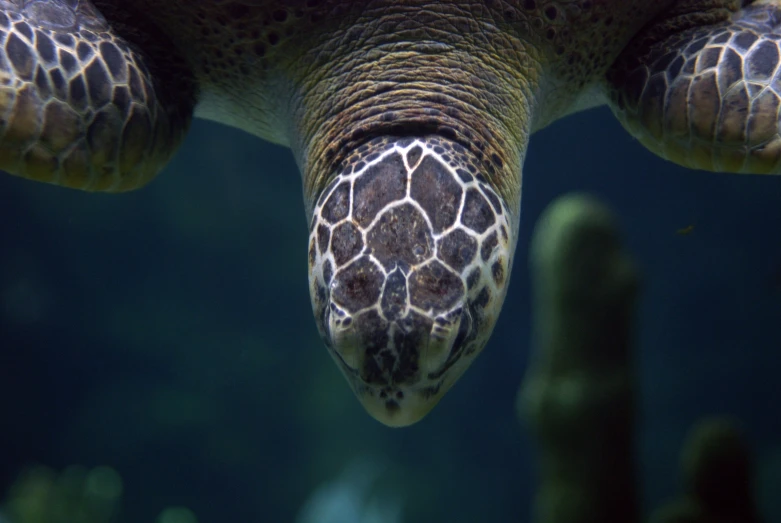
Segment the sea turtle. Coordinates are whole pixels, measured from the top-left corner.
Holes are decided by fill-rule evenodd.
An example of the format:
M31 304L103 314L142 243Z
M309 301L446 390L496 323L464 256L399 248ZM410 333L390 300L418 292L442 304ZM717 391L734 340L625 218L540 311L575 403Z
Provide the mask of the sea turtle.
M291 148L301 170L310 234L308 249L310 289L315 318L326 347L365 408L378 420L393 427L411 424L425 416L485 346L503 303L519 226L522 167L530 134L565 115L607 103L627 130L658 155L691 168L746 173L781 172L779 53L781 0L0 0L0 168L22 177L90 191L120 192L137 188L152 180L176 151L194 115L228 124Z

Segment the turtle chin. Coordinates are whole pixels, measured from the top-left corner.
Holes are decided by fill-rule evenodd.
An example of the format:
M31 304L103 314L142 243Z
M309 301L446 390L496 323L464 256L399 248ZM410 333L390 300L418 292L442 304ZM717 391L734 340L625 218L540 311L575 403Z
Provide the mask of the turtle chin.
M347 160L342 170L322 192L315 207L310 232L309 260L311 297L318 328L332 356L369 414L388 426L404 426L417 422L435 405L469 365L488 340L504 298L510 267L511 231L506 207L460 146L437 137L414 139L385 137L366 144Z
M388 309L378 311L371 309L353 316L331 301L326 342L334 359L347 379L356 395L368 412L379 421L388 426L405 426L420 420L439 400L447 389L443 384L447 376L448 387L461 371L453 367L460 361L465 341L473 324L466 309L458 301L452 310L436 317L409 308L402 314L386 314Z

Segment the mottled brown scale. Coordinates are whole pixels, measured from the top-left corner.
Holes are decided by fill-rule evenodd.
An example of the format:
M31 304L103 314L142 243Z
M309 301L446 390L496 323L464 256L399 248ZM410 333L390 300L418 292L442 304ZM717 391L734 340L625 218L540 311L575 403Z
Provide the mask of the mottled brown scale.
M464 295L463 283L459 276L441 263L435 260L416 271L410 281L410 300L411 304L424 310L432 310L436 312L447 311Z
M420 173L416 176L413 172L410 193L412 198L418 202L430 218L435 233L439 233L453 225L458 216L459 208L463 191L458 183L447 170L444 164L429 156L416 165L415 171Z
M455 270L460 271L473 260L477 250L477 242L475 238L462 229L456 229L439 240L438 244L439 256L443 261Z
M335 223L345 218L349 212L351 186L348 182L343 182L338 185L328 197L328 199L323 209L322 214L323 218L329 223Z
M467 227L479 233L483 232L494 223L495 219L494 213L490 208L488 203L480 191L476 188L471 188L466 192L463 212L461 216L461 222Z
M334 228L331 244L331 249L333 253L335 263L340 266L344 264L359 254L363 248L363 241L361 231L353 223L347 222L343 222Z
M381 288L383 281L383 276L378 265L367 257L361 257L338 274L332 289L334 301L350 312L356 312L375 304L380 296Z
M374 219L379 211L392 201L402 198L406 193L406 169L400 155L396 154L391 156L387 161L369 168L366 173L357 180L354 187L354 195L353 216L360 225L365 227Z
M442 397L486 344L504 299L519 223L523 164L530 135L564 115L607 103L627 129L656 154L694 168L753 173L781 173L781 0L224 0L0 0L0 168L26 178L93 191L122 191L140 187L160 171L177 149L193 116L216 120L291 148L301 169L311 237L308 246L312 307L325 344L366 408L385 424L402 425L417 421Z

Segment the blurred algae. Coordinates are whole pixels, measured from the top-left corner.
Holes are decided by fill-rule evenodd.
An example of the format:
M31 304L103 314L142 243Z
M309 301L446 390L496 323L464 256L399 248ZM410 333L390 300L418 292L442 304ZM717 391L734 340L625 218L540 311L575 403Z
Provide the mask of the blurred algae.
M121 479L114 469L106 467L97 467L90 470L75 466L67 468L59 473L45 467L37 466L23 471L8 493L3 512L12 523L108 523L113 521L118 511L123 488Z
M536 225L530 255L533 287L533 356L519 394L518 408L538 440L539 452L540 486L536 494L533 521L540 523L637 522L638 505L633 456L635 405L635 381L632 369L631 319L639 277L632 261L622 247L614 220L607 209L591 197L572 194L555 201L547 208Z
M591 196L574 194L561 197L547 208L535 227L530 256L533 287L533 357L518 394L517 409L537 439L540 484L534 503L532 523L631 523L643 520L639 503L640 488L635 460L635 426L638 385L633 368L633 317L640 277L631 258L622 246L615 218L605 206ZM686 494L681 498L655 511L651 517L651 523L760 523L752 492L753 473L750 453L736 422L725 418L707 418L695 424L681 454L681 465Z
M681 453L680 466L685 491L681 498L658 509L652 516L651 523L676 523L680 522L705 523L757 523L761 521L753 497L753 466L750 452L736 420L715 417L699 421L690 432Z
M101 466L90 469L78 466L71 466L58 473L46 467L36 466L23 471L10 489L0 511L0 523L111 523L118 520L123 492L123 483L118 473L110 467ZM197 523L197 519L189 509L182 507L170 507L163 510L157 518L155 523Z

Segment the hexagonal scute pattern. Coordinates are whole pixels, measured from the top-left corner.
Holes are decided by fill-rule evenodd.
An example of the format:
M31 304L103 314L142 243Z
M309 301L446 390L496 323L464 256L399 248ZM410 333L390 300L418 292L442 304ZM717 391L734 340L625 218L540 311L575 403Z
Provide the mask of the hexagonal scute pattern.
M451 374L459 375L487 340L502 303L509 273L511 239L510 212L482 175L467 149L437 136L417 139L379 138L359 148L321 194L314 209L309 249L310 285L314 310L322 337L359 395L368 394L388 402L387 409L397 408L411 387L424 399L438 397L454 379L446 380L448 369L459 368Z

